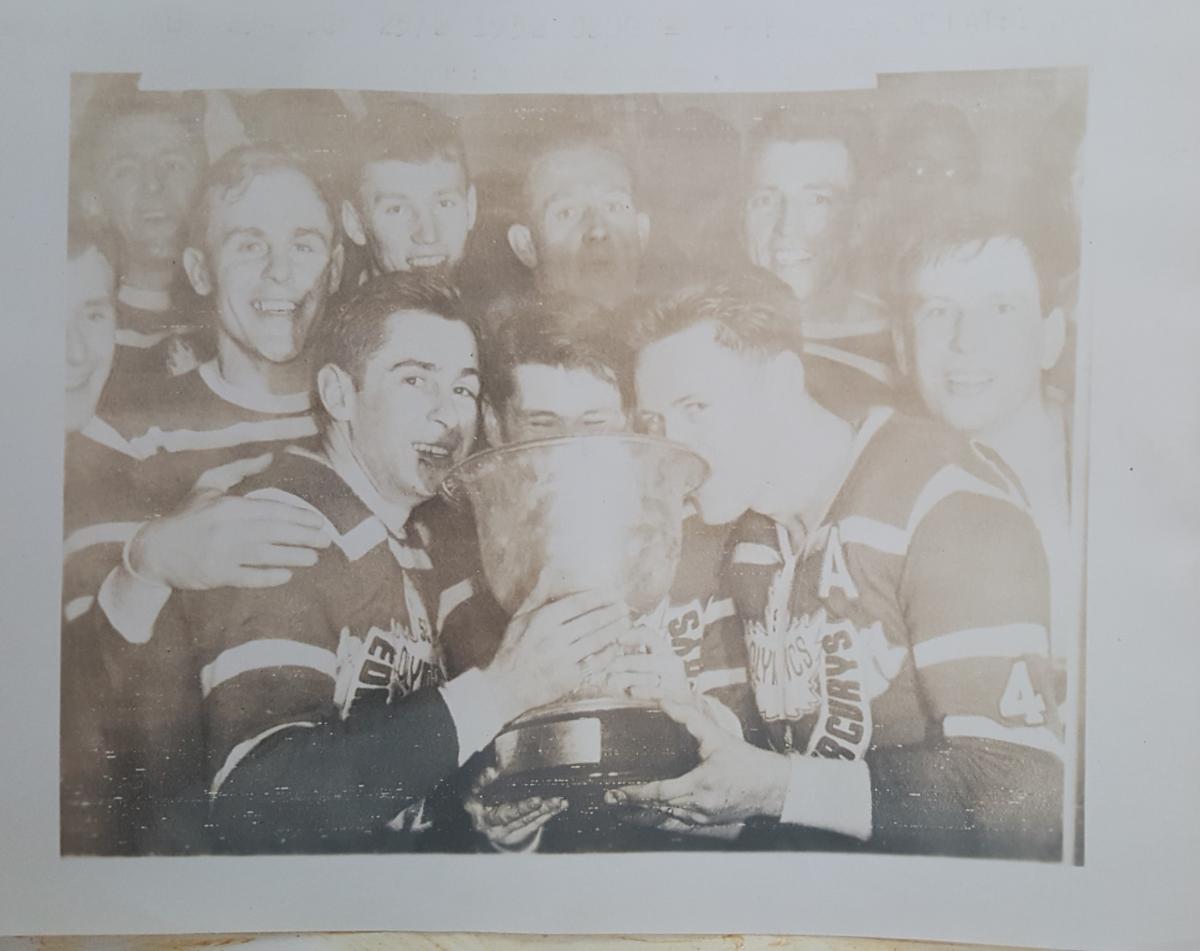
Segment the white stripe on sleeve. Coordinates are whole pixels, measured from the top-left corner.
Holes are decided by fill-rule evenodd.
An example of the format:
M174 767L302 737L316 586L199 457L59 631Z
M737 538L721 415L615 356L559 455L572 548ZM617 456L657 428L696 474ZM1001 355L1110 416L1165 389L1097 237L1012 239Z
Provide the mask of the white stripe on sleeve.
M143 523L139 522L112 522L88 525L69 534L64 541L64 558L69 557L89 547L100 544L125 544L137 531Z
M293 728L314 728L316 723L308 721L298 721L278 724L245 741L236 745L230 752L221 768L214 777L209 789L210 796L216 796L220 788L239 764L261 743L273 735L286 729Z
M336 680L337 656L333 651L310 644L281 638L266 638L250 641L224 651L201 670L202 695L207 697L215 688L241 674L256 670L283 667L301 667L314 670Z
M960 630L931 638L914 645L912 649L915 665L919 668L970 658L1015 658L1028 655L1049 657L1049 638L1046 630L1042 625L1031 623L1015 623L991 627Z

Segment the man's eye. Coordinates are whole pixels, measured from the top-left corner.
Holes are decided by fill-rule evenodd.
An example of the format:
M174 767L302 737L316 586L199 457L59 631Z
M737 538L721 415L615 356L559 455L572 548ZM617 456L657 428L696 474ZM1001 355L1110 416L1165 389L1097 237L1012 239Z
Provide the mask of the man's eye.
M749 206L753 209L764 209L774 206L775 202L775 198L773 194L769 193L760 193L752 196L749 201Z
M455 387L453 392L457 395L477 401L479 398L479 393L477 392L471 387L463 385L460 385Z
M239 254L259 254L264 252L265 248L265 243L258 240L243 240L237 244L236 249Z
M1012 314L1016 309L1015 305L1008 301L998 301L994 306L995 314L1002 316L1006 316Z
M311 254L316 252L317 248L315 244L311 242L301 241L293 244L295 250L303 254Z
M106 322L111 320L113 315L110 311L102 309L90 310L86 315L87 320L93 322Z
M554 219L559 222L569 222L575 219L579 216L579 212L577 206L563 206L555 210L553 214Z
M683 406L684 412L690 417L694 417L701 414L708 409L709 404L702 401L694 400L696 401L690 401Z
M401 382L406 386L419 387L424 386L424 380L422 377L415 375L407 375L402 378Z
M439 200L439 206L443 209L449 209L457 207L460 203L458 199L454 197L444 197Z
M395 216L407 214L410 212L409 206L402 204L390 204L384 206L383 211L384 214L390 216Z

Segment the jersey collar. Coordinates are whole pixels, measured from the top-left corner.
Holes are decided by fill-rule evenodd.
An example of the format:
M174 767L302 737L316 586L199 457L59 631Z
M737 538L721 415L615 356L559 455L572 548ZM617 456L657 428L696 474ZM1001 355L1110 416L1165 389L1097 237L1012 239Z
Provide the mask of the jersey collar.
M227 381L220 373L216 359L201 365L198 370L201 379L216 396L229 403L251 411L274 415L294 415L308 412L311 407L309 394L305 392L282 395L263 394L246 390Z

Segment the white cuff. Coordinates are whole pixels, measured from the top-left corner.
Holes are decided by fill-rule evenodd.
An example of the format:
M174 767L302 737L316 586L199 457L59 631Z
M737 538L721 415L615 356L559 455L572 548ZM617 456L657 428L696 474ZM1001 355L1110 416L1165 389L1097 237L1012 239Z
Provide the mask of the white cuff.
M460 766L488 744L504 726L504 720L494 699L490 685L484 674L478 668L472 668L442 686L440 690L455 726L458 740L458 758Z
M865 841L870 838L873 829L872 798L869 767L863 760L835 760L794 754L791 758L791 774L781 816L782 822L833 831Z
M133 535L124 546L121 565L111 570L98 591L98 602L109 622L127 642L143 645L151 639L156 621L172 592L170 587L143 577L134 571L129 562L129 550Z

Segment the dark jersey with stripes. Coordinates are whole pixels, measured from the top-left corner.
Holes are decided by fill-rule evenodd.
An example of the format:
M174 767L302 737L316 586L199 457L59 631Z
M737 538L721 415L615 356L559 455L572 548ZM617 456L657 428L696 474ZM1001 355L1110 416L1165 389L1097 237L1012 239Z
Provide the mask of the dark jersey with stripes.
M857 434L854 463L825 515L797 551L775 523L749 516L739 527L731 571L748 647L750 679L773 748L784 752L841 759L866 759L872 773L873 849L1054 858L1060 832L1062 731L1054 707L1048 635L1049 598L1046 562L1035 526L1004 476L956 434L937 424L876 409Z
M283 500L312 509L324 518L335 541L311 568L296 569L289 584L273 588L181 593L182 613L192 638L202 711L207 786L219 848L234 851L311 851L408 847L418 823L422 799L432 786L458 767L455 727L437 689L445 676L435 631L429 559L419 532L394 535L321 457L295 449L281 454L267 472L238 488L248 497Z

